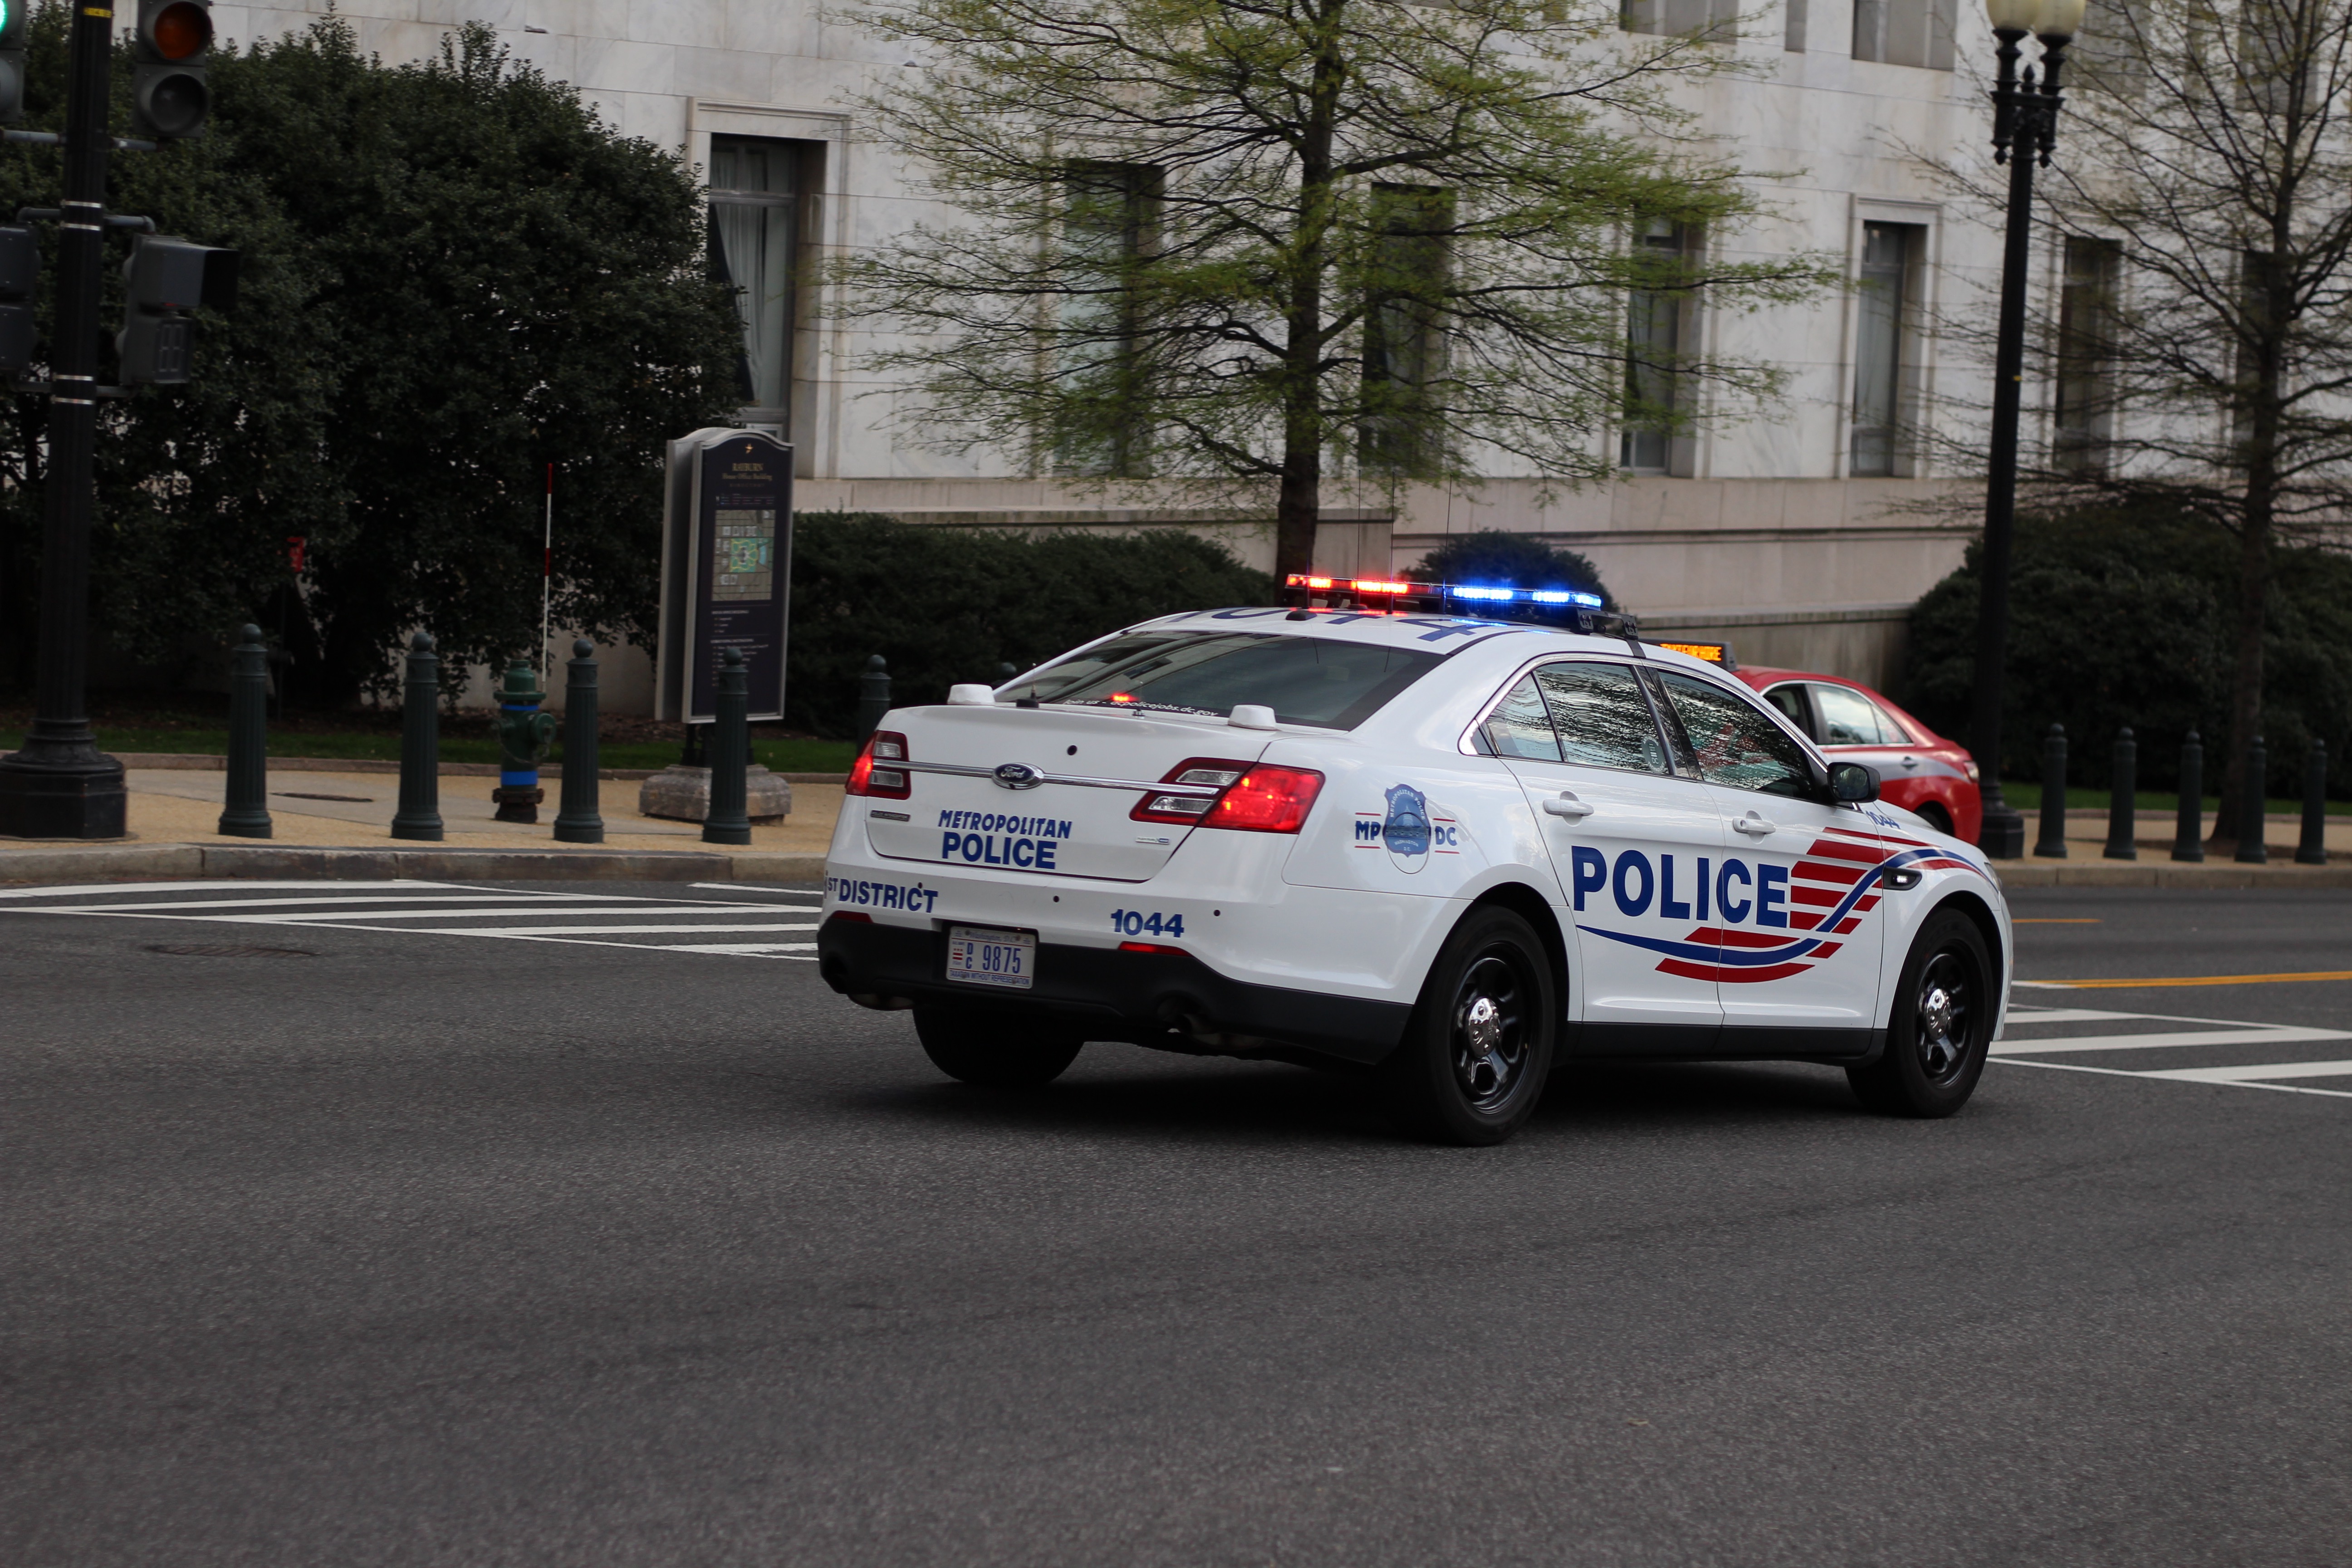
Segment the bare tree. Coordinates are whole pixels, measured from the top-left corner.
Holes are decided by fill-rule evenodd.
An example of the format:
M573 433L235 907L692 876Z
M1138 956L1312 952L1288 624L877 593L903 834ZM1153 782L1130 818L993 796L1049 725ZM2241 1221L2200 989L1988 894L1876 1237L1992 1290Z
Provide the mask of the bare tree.
M2040 216L2061 282L2029 336L2040 357L2052 439L2026 470L2034 500L2047 506L2100 503L2162 506L2200 517L2236 536L2239 563L2228 763L2217 838L2236 837L2248 739L2262 730L2264 640L2276 543L2338 537L2352 502L2352 2L2332 0L2131 0L2095 8L2070 61L2072 89Z
M889 333L871 361L928 394L903 419L919 439L951 449L995 448L1034 471L1276 490L1277 572L1308 571L1327 474L1390 485L1510 467L1572 483L1614 471L1600 433L1621 422L1685 429L1699 399L1661 395L1674 383L1760 396L1778 383L1771 369L1632 339L1628 296L1697 295L1731 309L1808 296L1834 274L1812 258L1735 258L1727 239L1759 212L1751 179L1697 138L1666 89L1727 67L1702 37L1621 36L1616 5L1570 17L1557 0L873 0L861 19L890 40L919 46L936 68L866 104L880 130L962 221L918 228L844 266L856 313ZM1629 244L1661 229L1707 243Z

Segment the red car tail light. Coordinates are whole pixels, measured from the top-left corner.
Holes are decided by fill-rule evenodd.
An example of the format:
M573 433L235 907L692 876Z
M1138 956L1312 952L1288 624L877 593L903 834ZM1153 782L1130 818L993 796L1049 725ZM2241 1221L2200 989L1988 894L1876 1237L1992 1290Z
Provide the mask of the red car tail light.
M910 793L910 772L904 767L892 765L908 760L908 744L902 733L877 731L868 739L853 763L844 789L847 795L906 800Z
M1299 833L1321 787L1325 776L1318 771L1260 764L1253 767L1226 791L1200 822L1205 827L1286 834Z
M1131 820L1192 826L1198 825L1218 802L1218 794L1153 793L1146 795L1130 812ZM1160 781L1164 784L1180 784L1223 792L1238 782L1252 769L1248 762L1210 758L1190 758L1177 764Z

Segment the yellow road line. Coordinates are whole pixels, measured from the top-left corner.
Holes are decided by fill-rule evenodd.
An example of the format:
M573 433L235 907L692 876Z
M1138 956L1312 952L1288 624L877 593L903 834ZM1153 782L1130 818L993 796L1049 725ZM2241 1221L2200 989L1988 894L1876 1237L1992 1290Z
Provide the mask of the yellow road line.
M2231 985L2281 983L2352 981L2352 970L2345 971L2177 977L2111 978L2040 983L2048 985L2079 988L2139 988Z

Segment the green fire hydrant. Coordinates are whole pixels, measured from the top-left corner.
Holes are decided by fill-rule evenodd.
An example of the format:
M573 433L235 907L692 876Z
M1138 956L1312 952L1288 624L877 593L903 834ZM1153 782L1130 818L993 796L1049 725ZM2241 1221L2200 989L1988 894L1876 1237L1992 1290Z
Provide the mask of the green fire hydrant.
M560 721L540 709L547 694L539 688L529 662L518 657L510 665L500 686L498 730L501 753L499 784L493 793L496 820L533 825L545 791L540 785L540 766L553 745Z

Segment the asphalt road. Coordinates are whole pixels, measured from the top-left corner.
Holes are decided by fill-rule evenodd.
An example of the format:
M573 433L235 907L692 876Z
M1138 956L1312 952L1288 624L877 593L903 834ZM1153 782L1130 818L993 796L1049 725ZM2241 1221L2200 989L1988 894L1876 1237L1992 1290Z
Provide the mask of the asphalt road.
M10 911L0 943L0 1563L68 1563L1808 1564L2344 1564L2352 1555L2352 1098L1995 1063L1967 1113L1923 1125L1859 1112L1836 1072L1800 1066L1568 1069L1522 1137L1490 1152L1400 1143L1348 1079L1097 1046L1046 1092L998 1097L940 1080L903 1018L856 1010L791 957L471 939L408 930L236 931L312 956L173 956L233 928ZM2021 930L2024 979L2352 970L2352 895L2021 894ZM2352 1029L2352 984L2019 993L2038 1006ZM2132 1068L2179 1050L2077 1058Z

